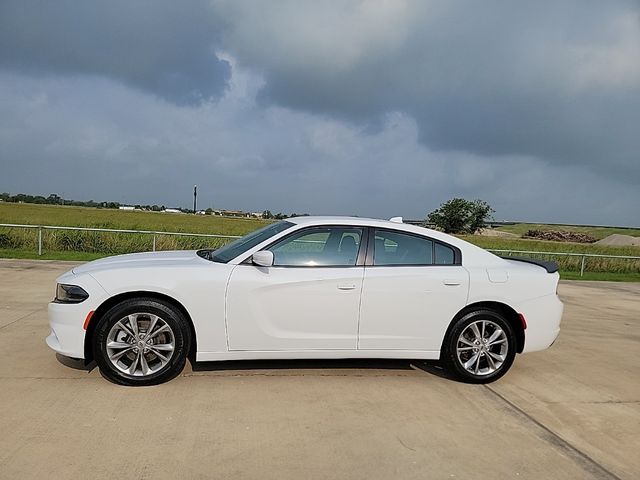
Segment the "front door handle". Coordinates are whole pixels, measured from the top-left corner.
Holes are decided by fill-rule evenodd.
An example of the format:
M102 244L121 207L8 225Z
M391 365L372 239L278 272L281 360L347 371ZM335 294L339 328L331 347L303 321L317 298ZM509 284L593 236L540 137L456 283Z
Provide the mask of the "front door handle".
M443 284L449 286L458 286L462 283L460 281L449 279L445 279L444 281L443 279Z
M338 289L343 290L353 290L357 287L356 286L355 284L339 284L337 287Z

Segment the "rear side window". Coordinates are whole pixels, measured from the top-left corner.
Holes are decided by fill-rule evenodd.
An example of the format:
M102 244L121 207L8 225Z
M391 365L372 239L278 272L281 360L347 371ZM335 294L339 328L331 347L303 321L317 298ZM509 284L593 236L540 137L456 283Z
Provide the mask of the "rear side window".
M454 250L447 246L435 242L435 264L440 265L453 265L455 261L455 257Z
M427 239L411 235L407 235L402 233L380 230L375 230L374 257L373 264L377 266L386 265L433 265L433 242Z

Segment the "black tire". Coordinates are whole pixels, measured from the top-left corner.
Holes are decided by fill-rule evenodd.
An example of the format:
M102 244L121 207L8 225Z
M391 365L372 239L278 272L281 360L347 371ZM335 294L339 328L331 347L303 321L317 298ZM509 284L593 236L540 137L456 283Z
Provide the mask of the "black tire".
M513 363L516 354L517 342L515 334L511 325L502 315L493 310L481 309L467 313L453 323L443 343L441 351L441 360L446 371L453 377L466 383L481 384L492 382L502 377L509 369ZM494 326L497 325L504 333L504 342L484 348L492 351L487 353L480 347L473 351L476 342L472 340L473 346L459 340L464 331L466 340L468 334L473 332L471 325L475 324L478 328L482 321L485 321L487 336L496 331ZM467 370L463 364L463 360L472 361L476 351L478 354L477 361L468 367L479 372L477 373ZM491 371L490 361L496 366L496 356L505 358L496 370ZM458 344L462 348L469 348L469 351L462 352L458 355ZM506 351L501 350L506 342ZM483 368L474 369L474 365Z
M95 361L104 377L113 382L124 386L145 386L161 384L174 378L181 373L184 368L191 344L191 331L186 320L181 312L169 303L158 299L148 298L133 298L121 302L112 307L100 318L91 341ZM133 375L121 370L110 360L107 348L107 341L112 328L119 322L127 317L132 314L136 318L141 318L144 325L145 314L159 317L169 328L166 332L173 342L173 349L170 356L166 351L161 353L167 357L165 364L151 352L146 355L156 362L157 370L146 374ZM122 356L121 360L114 362L122 367L122 363L138 354L132 351L127 353L128 357ZM125 326L129 327L132 325L125 320ZM141 334L146 333L140 329Z

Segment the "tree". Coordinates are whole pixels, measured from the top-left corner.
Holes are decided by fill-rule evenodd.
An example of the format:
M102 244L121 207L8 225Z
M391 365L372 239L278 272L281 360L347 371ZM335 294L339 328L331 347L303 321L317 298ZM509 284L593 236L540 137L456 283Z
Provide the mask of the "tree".
M471 201L460 198L454 198L440 205L439 208L428 214L427 221L447 233L467 233L472 234L480 229L484 228L486 223L494 212L492 208L487 202L480 200Z
M472 202L471 213L469 220L469 232L473 234L486 227L486 223L492 218L492 214L496 212L487 202L477 199Z
M273 215L271 211L269 210L265 210L264 212L263 210L262 217L264 219L272 219L273 217Z
M47 203L50 204L58 204L62 203L62 199L59 195L51 193L47 198Z

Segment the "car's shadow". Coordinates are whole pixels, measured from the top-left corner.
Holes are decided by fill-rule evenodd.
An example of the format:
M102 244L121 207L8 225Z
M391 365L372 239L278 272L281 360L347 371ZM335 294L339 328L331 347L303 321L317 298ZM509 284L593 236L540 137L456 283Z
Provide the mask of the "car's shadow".
M63 365L69 368L91 372L96 366L95 360L89 363L90 364L85 364L85 361L82 359L67 357L56 352L56 359Z
M437 361L394 359L336 359L332 360L326 359L295 359L291 360L239 360L227 361L191 362L192 372L223 371L237 371L242 372L266 370L392 370L404 371L417 369L438 377L447 379L451 378ZM57 361L70 368L91 372L96 366L95 360L86 365L83 359L75 359L56 354Z
M192 370L196 372L217 371L241 371L280 370L343 370L347 369L378 370L413 370L417 369L442 378L450 378L438 362L434 361L393 359L339 359L335 360L321 359L295 359L291 360L236 360L230 361L192 362Z

